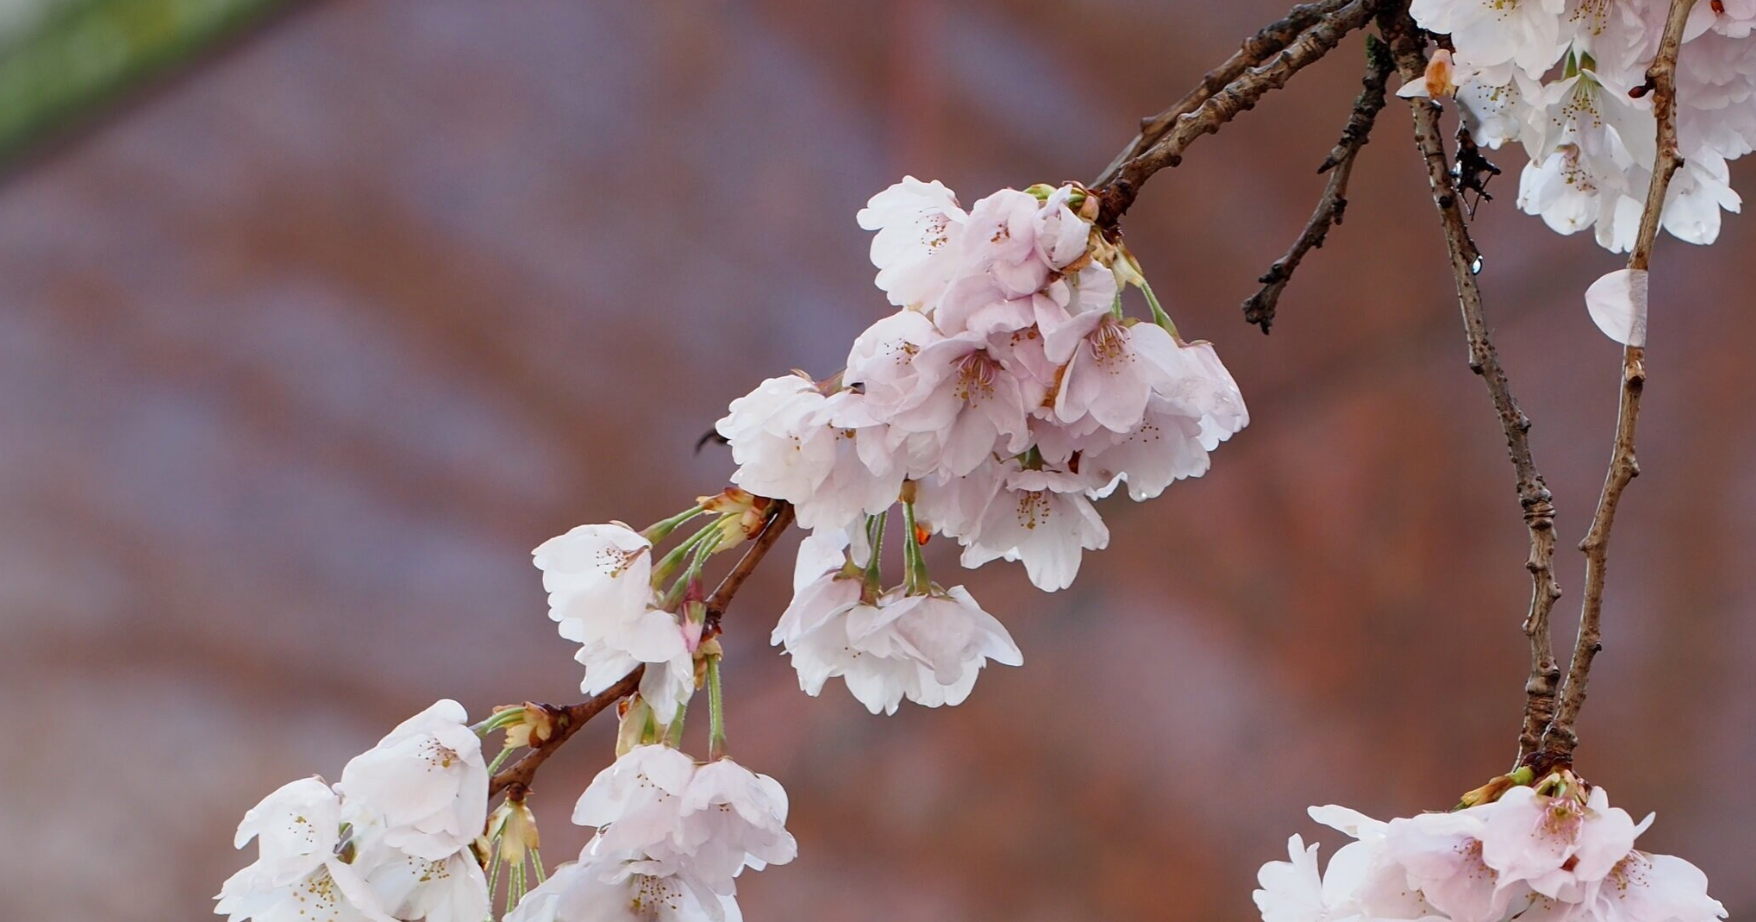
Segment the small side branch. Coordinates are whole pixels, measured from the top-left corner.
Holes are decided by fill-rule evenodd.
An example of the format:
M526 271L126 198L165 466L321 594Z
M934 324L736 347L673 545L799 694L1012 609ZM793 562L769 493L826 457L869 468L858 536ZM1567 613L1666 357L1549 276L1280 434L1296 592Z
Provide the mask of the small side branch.
M1552 651L1550 616L1561 591L1553 572L1555 507L1549 490L1535 464L1529 442L1530 421L1517 404L1491 338L1475 273L1480 254L1469 234L1462 197L1448 163L1439 122L1439 107L1425 99L1410 99L1417 145L1427 166L1432 194L1444 231L1469 349L1469 367L1484 380L1502 426L1531 545L1525 568L1531 573L1532 594L1523 628L1530 645L1530 670L1526 685L1526 706L1520 736L1519 761L1534 752L1553 714L1561 673ZM1427 61L1419 33L1404 7L1381 17L1381 26L1403 81L1423 80Z
M1160 140L1178 118L1194 110L1249 69L1258 66L1271 55L1281 51L1301 34L1346 4L1349 0L1323 0L1296 5L1283 19L1271 23L1243 42L1238 51L1204 75L1200 83L1179 100L1156 115L1142 119L1139 133L1107 167L1093 183L1093 187L1105 185L1117 178L1125 164Z
M490 780L489 793L490 798L514 786L528 788L540 766L584 724L615 703L635 693L644 674L644 666L639 666L610 688L586 701L560 708L550 708L554 722L554 730L551 736L512 765L495 774ZM763 530L735 566L722 580L706 601L707 623L704 638L720 633L720 622L735 595L795 519L791 504L777 501Z
M1543 738L1541 756L1546 764L1569 764L1578 740L1575 724L1586 695L1589 672L1601 645L1601 620L1609 541L1617 508L1625 488L1639 472L1635 451L1635 433L1646 376L1643 345L1627 345L1623 354L1618 415L1610 464L1593 519L1580 548L1586 556L1587 568L1580 620L1573 655L1554 718ZM1657 125L1657 155L1636 241L1627 266L1632 270L1647 271L1670 180L1682 163L1677 144L1675 71L1684 27L1695 0L1672 0L1658 51L1646 75Z
M1136 153L1126 156L1111 178L1096 189L1102 205L1097 221L1100 227L1113 228L1131 204L1143 184L1160 169L1178 166L1187 147L1199 137L1215 132L1242 112L1251 109L1266 93L1282 87L1299 71L1325 56L1349 33L1364 26L1376 12L1383 0L1354 0L1338 6L1258 66L1246 67L1233 81L1209 95L1192 110L1174 116L1154 140L1149 141Z
M775 501L774 508L763 530L756 538L752 546L721 581L706 601L706 621L703 638L720 634L720 622L727 607L744 583L760 564L768 552L794 521L795 511L792 505L784 501Z
M1367 142L1376 117L1387 102L1386 83L1395 65L1388 50L1376 37L1367 35L1367 68L1361 93L1357 99L1340 139L1317 172L1331 174L1317 207L1291 248L1258 279L1265 287L1244 302L1242 308L1246 322L1258 325L1264 334L1269 333L1280 297L1298 266L1310 251L1322 246L1331 227L1342 223L1347 202L1345 197L1357 154Z
M622 699L635 693L644 672L644 666L639 666L628 675L605 691L586 701L557 709L554 715L554 732L540 747L534 748L515 763L496 774L490 779L489 798L494 797L515 784L528 789L539 767L582 726L598 714Z

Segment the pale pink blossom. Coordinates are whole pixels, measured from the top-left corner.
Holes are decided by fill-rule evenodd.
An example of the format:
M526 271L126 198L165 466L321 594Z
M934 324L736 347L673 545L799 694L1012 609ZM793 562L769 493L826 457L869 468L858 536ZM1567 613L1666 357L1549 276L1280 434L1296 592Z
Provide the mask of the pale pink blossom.
M1089 479L1071 473L1046 470L1012 469L988 502L970 534L963 537L962 565L973 568L995 559L1022 561L1033 584L1047 592L1069 587L1078 573L1082 551L1101 549L1108 545L1109 531L1083 491L1090 487Z
M967 218L951 191L937 181L924 183L911 176L874 196L856 217L862 229L878 231L871 244L871 260L879 270L876 282L896 306L923 305L936 301L958 267L955 243Z
M346 798L350 822L368 821L384 826L383 844L428 861L445 859L480 836L486 819L489 780L478 735L468 726L465 710L455 701L443 700L402 723L370 750L348 761L335 788Z

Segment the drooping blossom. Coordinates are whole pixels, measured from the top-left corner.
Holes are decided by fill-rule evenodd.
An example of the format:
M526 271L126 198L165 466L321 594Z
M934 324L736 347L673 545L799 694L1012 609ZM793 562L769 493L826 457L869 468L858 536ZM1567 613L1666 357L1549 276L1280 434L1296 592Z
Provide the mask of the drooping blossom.
M733 896L716 894L700 880L687 874L651 874L637 870L643 863L638 855L592 854L588 849L577 862L568 862L552 872L544 883L527 893L505 918L505 922L741 922L742 915Z
M447 858L481 835L486 816L489 780L479 738L467 724L467 714L457 702L444 699L399 725L370 750L349 760L335 788L347 799L349 821L369 821L383 826L383 843L407 854L431 861Z
M369 874L368 882L380 903L393 918L425 922L480 922L491 913L491 900L483 870L470 849L460 849L445 859L431 860L401 853L383 854Z
M362 922L390 922L375 894L342 848L341 800L321 779L307 778L282 786L245 814L233 844L240 849L257 840L260 858L230 877L221 888L214 912L228 916L231 922L252 919L262 922Z
M1337 922L1359 916L1358 891L1371 856L1367 843L1353 842L1337 851L1331 858L1326 871L1319 873L1317 843L1306 847L1301 837L1295 834L1288 841L1289 861L1269 862L1260 869L1258 877L1260 888L1252 894L1264 922Z
M1669 3L1655 0L1415 0L1410 11L1423 29L1448 36L1454 51L1439 49L1424 81L1404 88L1402 95L1442 95L1435 88L1454 93L1477 143L1496 150L1517 141L1530 159L1520 174L1518 206L1565 235L1592 228L1601 247L1622 252L1632 248L1656 156L1656 126L1645 76L1658 51ZM1683 166L1672 179L1661 213L1661 228L1681 240L1706 245L1717 239L1723 212L1738 212L1742 200L1731 187L1727 164L1756 148L1756 43L1748 40L1756 15L1748 0L1696 4L1686 27L1676 69L1678 150Z
M575 659L586 667L580 690L592 696L603 692L643 664L646 668L640 683L641 694L661 720L668 721L693 690L694 668L690 635L676 614L659 608L652 584L651 542L621 524L581 525L540 545L533 553L533 562L542 571L550 602L550 617L558 623L560 636L581 645Z
M933 587L923 594L910 595L902 590L882 591L866 587L861 575L844 573L841 545L834 536L813 536L802 555L793 599L770 639L789 653L804 692L817 696L828 679L841 677L852 694L873 713L895 714L904 698L927 707L960 704L968 696L987 661L1020 666L1023 657L1008 632L961 587L946 590Z
M784 791L772 777L753 773L725 757L699 767L690 756L664 745L635 746L593 779L575 806L574 822L600 829L588 849L590 856L631 855L632 868L647 876L679 876L701 881L714 893L732 894L734 878L746 867L760 869L769 864L787 864L796 854L796 843L784 827L788 804Z
M1033 584L1047 592L1069 587L1078 573L1083 550L1100 550L1108 545L1109 531L1085 493L1092 485L1089 478L1065 471L1018 468L1007 472L976 521L972 531L963 538L962 565L973 568L995 559L1022 561Z
M895 502L904 474L901 464L889 464L882 443L886 435L860 393L845 390L827 397L810 381L797 375L768 379L750 394L732 402L728 415L717 422L717 431L727 439L738 467L732 482L749 492L794 503L800 523L807 528L842 528L863 514L880 512Z
M937 181L924 183L910 176L873 197L856 218L863 229L877 231L871 246L871 260L878 269L877 284L897 307L918 304L936 299L957 268L952 242L959 237L961 225L968 219L950 190Z
M1338 852L1319 881L1314 851L1301 858L1296 835L1291 862L1272 862L1263 867L1257 901L1265 922L1337 922L1341 919L1455 922L1709 922L1726 917L1724 907L1707 895L1707 878L1689 861L1638 851L1634 842L1651 820L1636 824L1626 812L1612 806L1602 787L1586 788L1570 772L1554 774L1534 785L1512 783L1497 798L1446 813L1431 813L1380 822L1341 807L1312 807L1311 817L1356 839Z

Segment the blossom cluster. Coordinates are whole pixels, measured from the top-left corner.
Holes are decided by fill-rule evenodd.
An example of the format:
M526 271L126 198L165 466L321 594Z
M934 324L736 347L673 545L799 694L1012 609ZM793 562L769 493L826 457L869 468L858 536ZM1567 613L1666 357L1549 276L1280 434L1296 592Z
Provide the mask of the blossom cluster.
M796 842L784 827L789 802L780 784L725 757L700 766L689 756L664 744L632 747L594 779L576 804L574 822L600 828L575 863L567 864L523 898L506 922L615 922L641 920L664 922L722 922L742 919L735 898L734 880L743 870L787 863L796 856Z
M918 547L936 533L960 543L965 568L1000 559L1019 561L1037 587L1054 592L1073 583L1084 551L1105 548L1110 534L1093 502L1125 487L1136 502L1155 497L1174 481L1206 472L1210 452L1249 421L1238 388L1209 343L1182 341L1128 252L1094 226L1099 200L1075 184L999 190L964 209L944 184L907 178L875 196L857 216L862 227L876 232L871 249L877 284L897 309L856 338L841 373L821 383L798 373L769 379L733 404L716 428L733 449L738 487L794 504L800 524L815 532L798 561L795 599L772 636L791 655L803 688L814 695L836 676L873 712L894 712L903 698L928 706L961 702L987 659L1016 666L1023 659L1005 629L959 586L947 589L927 578ZM902 536L908 575L901 585L886 585L879 572L886 518L900 501L908 534ZM1149 320L1126 315L1121 295L1130 285L1142 288L1152 312Z
M1207 470L1209 453L1249 421L1237 386L1208 343L1183 341L1126 250L1093 225L1099 202L1078 185L997 191L965 211L943 185L907 179L873 198L858 220L872 231L878 285L898 309L857 337L843 372L822 383L798 374L770 379L734 402L718 426L739 465L731 487L641 531L617 522L577 526L533 551L560 637L577 645L584 693L603 696L638 674L637 691L619 708L618 757L581 795L572 819L597 831L578 857L545 879L536 854L537 887L524 889L523 865L537 838L521 797L486 816L489 775L477 734L505 729L508 749L541 745L556 728L544 707L507 708L473 728L456 702L441 702L350 763L336 786L308 778L277 791L245 817L238 846L260 839L261 859L225 883L217 912L267 922L477 922L487 916L501 866L514 868L507 888L510 922L609 922L613 920L738 920L735 878L796 856L783 787L725 757L717 628L701 578L707 561L764 530L783 501L809 531L795 565L795 596L773 631L811 695L837 676L870 711L894 713L905 699L930 707L963 702L988 661L1019 666L1023 657L1006 629L963 588L932 581L921 548L936 533L961 543L968 568L999 558L1021 561L1034 584L1050 592L1072 584L1084 551L1105 547L1109 534L1093 503L1122 488L1137 502ZM680 749L687 707L700 687L709 689L710 760L700 763ZM904 571L901 583L885 582L881 557L895 508L900 507ZM1144 291L1151 319L1128 317L1121 294L1131 285ZM708 520L661 551L686 522Z
M489 778L478 738L459 703L445 699L398 726L375 747L351 760L334 786L314 777L291 782L272 793L246 814L237 831L236 847L258 841L259 859L224 882L215 911L235 922L348 922L406 920L433 922L480 922L490 911L488 884L472 847L486 824Z
M1519 207L1565 235L1592 228L1600 245L1618 253L1633 248L1656 155L1656 124L1646 74L1658 51L1670 0L1413 0L1410 13L1425 30L1448 35L1456 51L1438 50L1424 82L1403 87L1402 95L1436 96L1453 92L1477 141L1490 148L1519 143L1530 158L1520 177ZM1745 2L1697 2L1686 25L1676 70L1678 147L1684 165L1671 182L1661 215L1662 227L1676 238L1704 245L1717 239L1723 211L1738 212L1742 199L1731 189L1727 163L1756 148L1756 42L1748 41L1756 22L1756 4Z
M1454 920L1458 922L1710 922L1727 916L1723 906L1707 894L1707 878L1696 866L1680 858L1637 850L1634 841L1652 822L1651 816L1637 824L1624 809L1611 807L1603 787L1585 787L1569 772L1556 773L1534 785L1510 786L1496 799L1446 813L1433 813L1381 822L1340 806L1312 807L1311 817L1356 839L1338 850L1319 874L1316 844L1306 847L1298 834L1289 839L1289 860L1268 863L1261 869L1255 899L1264 922L1339 922L1343 920Z

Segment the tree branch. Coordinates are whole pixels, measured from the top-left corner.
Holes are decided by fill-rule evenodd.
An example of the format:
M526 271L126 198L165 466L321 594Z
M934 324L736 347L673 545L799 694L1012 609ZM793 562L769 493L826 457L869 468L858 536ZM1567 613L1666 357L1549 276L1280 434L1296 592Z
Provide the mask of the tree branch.
M1142 119L1139 133L1114 159L1092 185L1096 187L1108 184L1119 176L1124 165L1160 140L1178 118L1194 110L1249 69L1258 66L1269 56L1279 52L1302 33L1346 4L1349 0L1324 0L1297 5L1282 19L1268 25L1243 42L1240 48L1225 61L1206 73L1198 85L1175 103L1156 115Z
M1387 102L1386 83L1394 65L1387 48L1373 36L1367 36L1367 68L1362 91L1357 99L1341 137L1317 172L1331 174L1315 210L1292 247L1259 278L1264 287L1242 304L1245 322L1256 324L1267 335L1274 320L1279 298L1300 262L1311 250L1322 246L1331 227L1342 223L1347 202L1345 197L1352 170L1359 151L1367 142L1376 117Z
M1127 155L1111 179L1095 190L1102 204L1097 221L1100 227L1113 228L1134 200L1141 185L1160 169L1178 165L1186 148L1199 137L1214 132L1242 112L1252 108L1266 94L1285 85L1300 70L1323 57L1349 33L1366 25L1384 0L1352 0L1320 15L1318 21L1258 66L1248 66L1226 86L1210 94L1191 111L1177 114L1168 109L1169 123L1149 142L1145 133L1128 147L1144 144L1137 154Z
M489 788L490 799L515 784L527 789L538 769L551 753L565 743L583 725L602 711L636 692L644 672L643 664L605 691L584 702L560 708L544 707L550 711L554 726L553 734L512 765L505 768L491 778Z
M643 665L637 667L613 686L587 701L559 708L545 705L555 723L552 735L514 763L493 776L489 786L489 796L493 797L516 784L527 789L541 764L585 723L616 702L635 693L644 672ZM721 581L706 601L707 617L704 639L720 633L720 621L735 595L794 520L794 511L790 503L777 500L766 524L750 548Z
M1414 120L1416 142L1427 166L1433 198L1442 223L1469 348L1469 367L1484 380L1501 423L1516 478L1517 493L1529 534L1530 548L1526 566L1531 575L1532 594L1523 628L1531 647L1530 670L1526 685L1526 704L1519 745L1520 761L1535 750L1553 713L1560 670L1553 654L1549 623L1553 605L1562 592L1553 572L1555 506L1543 479L1534 462L1528 436L1531 423L1516 402L1488 329L1475 269L1481 256L1470 236L1459 190L1449 168L1439 124L1440 107L1425 99L1408 99ZM1381 16L1380 27L1391 49L1404 82L1424 79L1426 63L1423 41L1403 3Z
M1646 377L1643 344L1624 346L1618 416L1609 468L1590 527L1580 546L1586 557L1587 569L1580 621L1574 651L1557 710L1543 738L1541 755L1545 764L1568 764L1578 741L1575 724L1586 695L1589 672L1601 644L1601 619L1609 540L1621 494L1639 471L1635 453L1636 426ZM1627 265L1630 270L1647 270L1670 180L1682 163L1677 147L1675 99L1675 70L1685 24L1695 0L1672 0L1658 52L1647 74L1646 89L1651 89L1657 126L1657 155L1637 237Z

